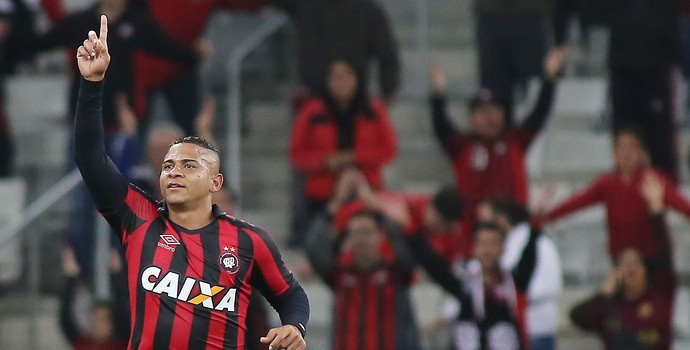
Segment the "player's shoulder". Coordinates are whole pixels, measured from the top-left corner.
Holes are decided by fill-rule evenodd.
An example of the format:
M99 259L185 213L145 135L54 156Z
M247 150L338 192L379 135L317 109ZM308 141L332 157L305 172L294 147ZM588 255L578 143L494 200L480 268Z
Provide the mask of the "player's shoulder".
M273 240L272 235L266 230L261 227L256 225L252 223L239 218L233 216L226 213L221 218L239 230L241 230L252 238L258 238L264 240Z
M127 201L131 201L130 200L144 203L148 203L158 208L158 202L154 199L152 195L138 186L132 183L128 183Z

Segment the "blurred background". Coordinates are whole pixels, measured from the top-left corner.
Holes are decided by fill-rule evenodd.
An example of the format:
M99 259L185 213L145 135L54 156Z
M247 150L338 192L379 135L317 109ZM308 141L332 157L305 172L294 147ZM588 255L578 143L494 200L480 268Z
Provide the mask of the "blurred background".
M74 321L78 327L87 327L90 302L99 298L113 299L114 283L106 277L111 266L110 232L95 211L80 210L86 200L78 196L80 178L70 160L70 89L74 51L57 42L23 58L4 72L2 105L14 153L0 184L0 349L67 349L71 347L61 328L61 306L66 288L74 294ZM195 42L194 51L203 58L195 61L200 95L215 101L205 107L212 116L206 128L220 148L235 214L270 231L279 243L286 262L298 276L306 270L304 254L290 242L295 181L288 153L296 101L304 94L299 52L301 17L270 6L249 11L227 7L210 8L202 37L213 47L212 54ZM444 68L449 111L458 127L467 128L467 102L481 85L477 36L477 13L472 0L378 0L390 22L400 65L396 89L380 92L381 66L370 63L369 88L388 102L388 112L398 138L398 156L384 169L385 187L400 192L429 192L454 179L452 166L434 137L429 106L430 79L427 67L432 62ZM528 151L526 162L532 199L547 186L553 191L548 203L555 204L592 181L597 175L614 168L611 153L608 50L610 31L585 13L568 24L568 49L548 122ZM572 305L597 289L612 266L606 247L606 216L603 206L595 206L546 228L560 253L565 287L559 299L558 349L603 348L593 335L578 331L567 317ZM690 275L690 227L688 220L673 212L668 219L673 234L674 260L680 282L673 323L675 349L690 349L690 295L687 288ZM11 23L22 3L39 36L49 35L61 18L94 5L92 0L63 0L57 3L35 0L0 0L0 10L7 10L3 21ZM678 186L686 196L690 196L688 157L690 142L686 80L680 68L673 68L671 78L678 170ZM302 281L311 302L312 313L307 340L311 349L328 349L331 328L332 292L314 277ZM419 325L430 325L436 318L443 302L442 291L424 277L412 287ZM131 111L139 120L145 112L149 129L174 122L169 101L161 94L146 94L146 104L129 99ZM538 85L533 81L517 87L512 108L516 123L531 109L538 94ZM75 237L74 214L93 217L90 238ZM74 276L89 270L85 281L74 286L64 262L71 257L81 264ZM81 258L78 248L66 253L64 248L74 241L85 244L94 256ZM445 335L424 337L426 349L439 349ZM0 55L7 55L17 48L7 44ZM119 127L128 120L119 110ZM18 42L31 47L31 36ZM118 30L124 34L129 28L120 25ZM269 312L271 323L278 319Z

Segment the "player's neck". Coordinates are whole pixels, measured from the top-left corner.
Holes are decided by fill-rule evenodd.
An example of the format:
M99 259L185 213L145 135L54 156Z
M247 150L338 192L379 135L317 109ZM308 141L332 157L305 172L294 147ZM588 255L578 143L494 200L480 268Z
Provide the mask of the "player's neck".
M171 221L180 226L187 229L194 230L204 227L211 223L213 220L212 206L209 202L208 205L197 205L193 206L181 204L168 205L169 217Z

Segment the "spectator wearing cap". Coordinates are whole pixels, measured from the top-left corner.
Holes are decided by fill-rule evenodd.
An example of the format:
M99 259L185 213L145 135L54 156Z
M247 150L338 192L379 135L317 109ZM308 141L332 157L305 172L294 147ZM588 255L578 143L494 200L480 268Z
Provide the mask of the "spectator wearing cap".
M525 161L525 156L532 142L544 126L552 104L555 85L554 79L561 64L555 64L545 71L538 100L533 110L524 120L520 126L506 131L504 103L488 89L480 89L469 102L469 117L470 131L459 131L451 121L447 111L445 93L445 75L438 66L431 66L432 94L431 101L432 119L435 135L452 162L457 186L464 200L462 227L463 232L472 232L472 226L475 221L477 207L482 201L493 198L511 198L524 205L528 200L528 182Z
M329 202L326 209L313 221L305 244L308 258L316 273L334 293L333 342L331 349L338 350L414 350L421 349L418 332L411 300L410 287L413 281L414 260L405 243L401 232L407 226L393 219L385 212L393 207L375 207L360 199L345 205L350 198L356 196L359 174L349 171L342 175L336 187L336 193Z

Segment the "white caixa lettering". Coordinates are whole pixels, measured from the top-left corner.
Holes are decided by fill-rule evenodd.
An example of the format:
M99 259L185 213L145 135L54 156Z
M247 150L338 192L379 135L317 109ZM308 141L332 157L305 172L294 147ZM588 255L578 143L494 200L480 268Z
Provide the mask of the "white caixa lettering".
M219 311L236 312L237 289L214 285L207 282L195 279L191 277L184 277L184 282L182 282L183 277L177 273L169 271L161 277L162 269L156 266L149 266L143 270L141 277L141 284L143 289L149 292L174 299L194 305L200 305L205 308ZM213 305L214 298L220 295L223 293L217 305ZM199 295L190 295L197 285L198 286Z

